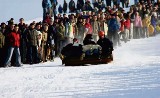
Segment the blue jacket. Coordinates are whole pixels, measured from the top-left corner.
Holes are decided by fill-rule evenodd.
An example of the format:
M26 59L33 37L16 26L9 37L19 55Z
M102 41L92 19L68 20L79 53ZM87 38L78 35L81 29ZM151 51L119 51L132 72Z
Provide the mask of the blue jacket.
M118 31L120 27L116 19L114 18L113 18L109 20L108 25L108 32L111 32Z
M156 19L153 15L151 18L151 22L152 26L156 27Z
M63 11L62 5L61 7L60 5L58 9L59 13L62 13Z

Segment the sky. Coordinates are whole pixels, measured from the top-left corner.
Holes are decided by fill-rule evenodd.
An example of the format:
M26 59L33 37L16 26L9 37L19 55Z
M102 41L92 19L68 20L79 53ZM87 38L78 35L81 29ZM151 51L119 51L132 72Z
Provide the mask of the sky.
M43 0L0 0L0 23L3 22L7 22L10 18L14 18L14 21L17 22L18 22L20 18L24 18L27 21L41 17L42 17L43 13L42 4L41 5L42 1ZM59 4L63 4L63 1L62 0L58 0L58 1ZM66 1L69 2L69 0Z

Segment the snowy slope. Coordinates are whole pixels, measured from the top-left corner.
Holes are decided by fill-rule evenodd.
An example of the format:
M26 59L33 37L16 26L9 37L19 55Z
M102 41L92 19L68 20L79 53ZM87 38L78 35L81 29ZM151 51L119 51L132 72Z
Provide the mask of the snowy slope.
M0 68L0 98L160 98L160 56L160 46L159 48L160 40L160 35L146 39L133 40L129 42L114 50L114 58L115 58L113 62L109 64L84 66L72 67L66 67L62 65L60 59L58 58L53 62L48 62L44 64L30 65L25 65L20 68Z

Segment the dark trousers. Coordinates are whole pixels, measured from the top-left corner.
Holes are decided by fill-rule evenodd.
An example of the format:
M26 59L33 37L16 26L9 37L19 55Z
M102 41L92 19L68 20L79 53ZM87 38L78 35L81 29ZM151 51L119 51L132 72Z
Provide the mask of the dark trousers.
M29 46L27 50L28 54L28 55L27 59L28 63L39 63L38 55L38 51L36 46L30 45L32 46Z
M0 67L5 67L3 66L2 66L4 62L4 51L3 50L5 49L1 48L0 49Z
M113 43L113 45L114 47L118 45L119 37L118 33L117 32L119 31L113 31L108 33L108 37Z

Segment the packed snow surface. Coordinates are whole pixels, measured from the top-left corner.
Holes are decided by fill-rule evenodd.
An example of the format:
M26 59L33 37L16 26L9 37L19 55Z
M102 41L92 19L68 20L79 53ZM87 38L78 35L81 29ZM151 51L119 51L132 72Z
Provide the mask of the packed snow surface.
M114 61L108 64L95 65L83 66L76 66L74 67L70 66L66 67L61 64L61 60L57 57L54 62L47 62L43 64L29 65L25 65L19 68L14 67L6 68L0 68L0 98L160 98L160 45L159 47L160 41L160 34L155 37L140 39L132 40L124 45L123 43L121 47L117 47L114 51Z

